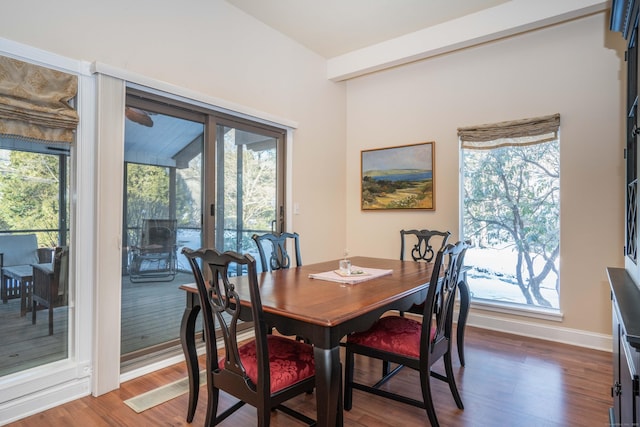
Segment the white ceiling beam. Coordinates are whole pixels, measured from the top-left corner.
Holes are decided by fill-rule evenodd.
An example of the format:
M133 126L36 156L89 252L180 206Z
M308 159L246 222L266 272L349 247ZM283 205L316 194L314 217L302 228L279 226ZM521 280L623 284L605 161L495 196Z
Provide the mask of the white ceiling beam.
M332 58L327 60L327 77L333 81L342 81L374 72L420 60L554 24L600 12L609 8L609 0L512 0L497 6L431 27Z

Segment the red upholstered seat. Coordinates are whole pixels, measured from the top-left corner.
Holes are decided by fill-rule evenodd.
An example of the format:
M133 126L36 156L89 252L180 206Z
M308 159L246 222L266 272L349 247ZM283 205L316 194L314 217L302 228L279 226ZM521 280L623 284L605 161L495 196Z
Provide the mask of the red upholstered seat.
M438 422L432 397L431 377L447 382L457 407L463 409L463 404L455 382L451 356L451 335L454 304L461 269L469 243L460 241L454 245L448 244L439 250L434 261L430 277L424 277L428 282L427 294L422 307L422 322L408 317L393 315L380 318L366 331L349 335L345 344L345 376L344 409L351 410L353 403L353 388L425 409L431 426L438 427ZM404 367L420 372L421 396L411 396L399 389L381 388ZM382 378L371 385L354 377L356 359L355 354L381 360L383 364ZM432 370L434 362L443 359L445 374ZM391 362L398 365L390 371Z
M349 343L357 344L381 350L416 358L420 358L421 323L413 319L397 316L388 316L380 319L367 331L358 333L351 334L348 338ZM431 339L435 332L435 328L431 328Z
M315 368L313 350L311 345L303 343L284 337L273 335L267 337L268 342L269 360L271 377L270 392L274 393L303 380L315 376ZM251 381L256 385L258 376L257 363L257 357L255 341L251 341L239 347L240 358ZM224 370L224 356L219 361L219 368Z
M257 417L255 425L269 427L272 410L280 410L310 426L316 426L316 421L283 403L298 395L311 392L315 387L314 349L311 345L281 336L268 333L271 329L267 324L261 302L257 276L256 260L249 254L243 255L233 251L221 252L213 248L194 251L184 247L182 252L188 260L194 275L202 310L207 355L206 366L208 399L204 426L216 426L246 403L256 407ZM220 391L224 391L236 399L235 403L218 413L218 407ZM253 339L239 338L239 323L250 319L254 328L245 330L247 334L253 333ZM239 283L237 277L230 274L239 268L246 272L246 281ZM248 298L241 299L235 286L247 286L249 293Z

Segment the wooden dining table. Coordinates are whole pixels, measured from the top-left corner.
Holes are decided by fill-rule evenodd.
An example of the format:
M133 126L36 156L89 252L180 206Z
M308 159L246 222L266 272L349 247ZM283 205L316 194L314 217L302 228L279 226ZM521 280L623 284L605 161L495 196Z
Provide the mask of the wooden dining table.
M342 426L341 384L342 378L340 356L340 340L351 333L368 329L382 314L390 310L409 311L412 306L425 300L432 270L432 264L398 260L363 257L350 257L353 267L357 267L393 270L390 274L353 284L347 284L311 278L310 275L338 269L338 260L325 262L258 274L260 293L266 322L283 334L303 336L313 344L316 372L317 426ZM187 294L187 303L181 325L181 339L189 376L189 404L186 421L191 422L195 413L199 389L199 370L195 338L196 318L200 308L200 303L195 285L181 285ZM468 289L465 282L461 287L461 306L458 324L458 339L463 339L464 326L469 306ZM246 275L231 278L242 301L249 299Z

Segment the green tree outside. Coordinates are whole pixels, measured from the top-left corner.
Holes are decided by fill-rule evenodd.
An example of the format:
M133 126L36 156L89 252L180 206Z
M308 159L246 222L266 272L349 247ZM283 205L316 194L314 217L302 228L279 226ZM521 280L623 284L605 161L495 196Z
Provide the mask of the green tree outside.
M59 163L60 156L11 150L0 150L3 159L0 174L0 227L5 230L53 230L36 232L39 247L54 247L60 244L58 231L60 210L59 201L60 170ZM69 158L64 156L65 161Z
M160 166L136 164L130 163L127 167L127 222L130 245L137 245L143 219L171 219L172 215L169 211L169 191L170 181L169 168ZM176 174L176 217L179 227L191 227L195 225L193 216L192 207L195 203L186 183L181 174Z
M249 253L256 246L251 237L254 232L265 232L271 230L271 222L276 216L276 200L277 170L277 153L275 139L272 144L267 144L259 149L253 149L248 145L237 145L235 139L235 130L225 132L224 145L224 192L223 196L224 212L224 220L225 250L231 249ZM242 231L239 241L236 240L238 230ZM238 213L238 205L243 209Z
M553 305L541 294L541 285L551 272L555 274L555 288L558 293L558 273L556 265L559 254L559 181L560 173L558 140L529 146L505 147L487 150L464 150L464 230L465 238L471 238L478 249L490 247L510 247L516 252L515 281L527 304L548 307Z

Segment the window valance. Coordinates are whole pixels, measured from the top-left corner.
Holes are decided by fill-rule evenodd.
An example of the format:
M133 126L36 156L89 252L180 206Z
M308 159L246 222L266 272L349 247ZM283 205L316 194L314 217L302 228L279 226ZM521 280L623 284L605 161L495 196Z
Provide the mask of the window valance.
M45 142L53 141L71 143L74 139L74 133L79 120L77 112L70 102L77 94L78 78L73 75L6 57L0 55L0 135L37 140Z
M458 135L462 143L462 148L471 149L491 149L506 146L517 146L537 144L554 140L558 138L558 134L560 122L560 114L556 114L548 116L496 123L458 128Z

